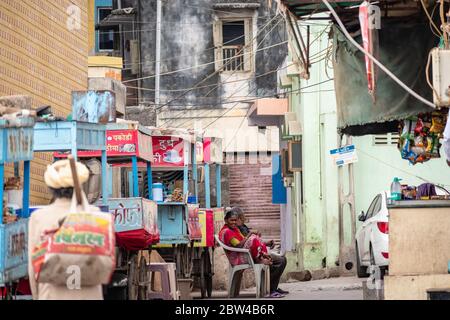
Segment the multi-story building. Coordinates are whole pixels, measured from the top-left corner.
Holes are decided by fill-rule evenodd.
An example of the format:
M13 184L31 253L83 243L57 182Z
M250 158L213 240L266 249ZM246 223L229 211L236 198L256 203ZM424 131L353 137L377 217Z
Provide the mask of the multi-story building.
M31 1L1 0L0 5L0 96L19 95L27 95L31 97L32 107L50 105L57 116L67 116L71 111L71 91L86 90L88 83L88 9L85 0ZM46 166L52 159L51 155L38 153L31 165L31 203L36 204L48 203L49 195L43 181L43 177ZM13 175L13 167L9 166L7 174Z
M161 1L160 25L158 25L157 0L113 0L113 11L105 19L99 22L99 27L119 27L119 46L110 54L123 56L124 62L123 82L127 85L127 118L140 121L144 125L203 129L206 135L222 137L223 141L223 151L226 155L227 163L232 165L224 167L223 204L242 206L250 217L251 223L268 237L279 238L280 230L279 224L280 206L272 203L271 153L278 152L279 131L276 125L251 126L252 116L258 113L258 99L263 98L279 98L278 75L285 66L287 55L286 21L278 11L276 1L222 0L183 0ZM161 32L160 59L160 73L156 74L157 31L160 27ZM281 101L273 99L271 103L277 106ZM156 85L158 77L160 86ZM212 192L214 205L214 189Z

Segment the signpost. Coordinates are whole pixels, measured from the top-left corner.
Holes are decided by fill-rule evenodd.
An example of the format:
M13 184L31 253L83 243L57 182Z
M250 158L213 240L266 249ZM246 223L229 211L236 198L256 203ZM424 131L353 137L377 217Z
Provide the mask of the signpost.
M330 150L330 153L333 159L337 166L342 166L347 164L354 163L358 161L358 156L357 158L356 150L354 145L348 145L341 148Z

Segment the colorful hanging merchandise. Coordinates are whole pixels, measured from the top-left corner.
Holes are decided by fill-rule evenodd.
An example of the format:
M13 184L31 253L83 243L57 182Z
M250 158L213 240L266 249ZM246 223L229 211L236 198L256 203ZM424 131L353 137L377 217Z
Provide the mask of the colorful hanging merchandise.
M441 146L439 139L443 138L443 134L447 118L447 112L437 111L436 112L424 114L420 114L416 117L405 120L401 122L399 127L400 137L398 145L402 158L408 160L412 164L423 163L433 158L440 158L440 153L439 151Z

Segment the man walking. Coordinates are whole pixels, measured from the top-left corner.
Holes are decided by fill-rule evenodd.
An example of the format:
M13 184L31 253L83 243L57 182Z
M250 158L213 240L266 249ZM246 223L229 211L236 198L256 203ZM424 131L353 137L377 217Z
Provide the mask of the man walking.
M66 217L69 212L75 184L72 175L69 160L62 160L49 165L44 175L45 182L54 198L54 202L48 206L33 212L29 221L28 254L28 268L30 285L32 293L33 300L103 300L102 287L101 285L76 288L72 288L68 286L59 286L48 283L41 283L35 279L35 274L32 262L32 253L34 248L41 243L41 241L45 236L58 228L61 220ZM77 162L76 167L80 184L85 183L89 177L89 170L81 163ZM69 270L64 270L60 272L66 272Z

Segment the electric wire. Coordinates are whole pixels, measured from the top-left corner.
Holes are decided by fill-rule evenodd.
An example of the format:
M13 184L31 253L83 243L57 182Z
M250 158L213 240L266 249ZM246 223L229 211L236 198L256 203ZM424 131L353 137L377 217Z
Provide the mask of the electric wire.
M348 32L343 23L336 12L327 0L321 0L327 7L336 20L344 34L351 43L362 52L390 77L406 91L420 101L429 106L433 108L436 108L435 104L429 101L418 94L410 88L399 79L389 70L372 55L359 45L351 36Z
M164 73L160 74L160 76L163 75L171 74L196 68L216 63L216 59L214 61L199 65L190 67L188 68L171 71ZM250 43L254 43L253 42L260 32L262 32L269 24L271 22L278 16L274 16L273 18L262 27L254 38L250 42ZM142 80L150 78L153 78L157 75L151 75L149 76L143 77L125 81L121 82L126 83L128 82ZM240 51L241 53L248 45L244 46ZM210 76L214 75L215 74L221 70L217 70L211 75ZM280 45L284 43L279 43L276 45ZM246 54L241 54L243 55L239 55L239 56L243 56ZM222 66L222 70L224 67L226 66ZM228 60L226 59L221 59L224 60ZM262 49L266 49L268 48L264 48Z

